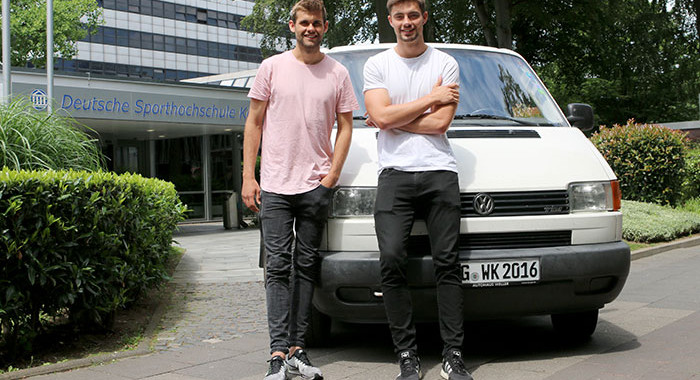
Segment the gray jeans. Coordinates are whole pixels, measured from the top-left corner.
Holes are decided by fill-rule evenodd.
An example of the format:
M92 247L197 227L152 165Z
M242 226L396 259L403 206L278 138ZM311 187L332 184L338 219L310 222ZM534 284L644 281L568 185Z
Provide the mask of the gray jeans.
M328 208L333 190L320 186L315 189L301 194L285 195L266 192L262 191L262 205L260 213L263 240L267 255L266 274L266 286L267 308L271 353L278 351L287 353L289 347L296 346L304 347L304 337L307 329L314 288L318 275L319 256L318 251L328 214Z

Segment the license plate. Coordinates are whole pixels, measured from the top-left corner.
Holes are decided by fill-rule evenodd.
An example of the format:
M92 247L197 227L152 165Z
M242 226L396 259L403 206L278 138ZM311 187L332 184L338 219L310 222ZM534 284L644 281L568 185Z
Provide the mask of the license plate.
M477 261L461 262L462 276L462 283L474 287L499 286L506 286L516 284L526 284L539 282L540 276L540 263L539 259L528 259L524 260L499 260Z

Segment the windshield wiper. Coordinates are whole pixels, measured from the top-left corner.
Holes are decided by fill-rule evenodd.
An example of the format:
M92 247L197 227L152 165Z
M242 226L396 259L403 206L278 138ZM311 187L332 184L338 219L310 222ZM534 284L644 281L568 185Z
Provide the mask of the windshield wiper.
M514 122L522 125L533 126L553 126L553 123L538 123L524 120L515 118L508 116L497 115L487 114L463 114L461 115L457 115L453 118L459 120L474 119L478 119L501 120L506 120Z

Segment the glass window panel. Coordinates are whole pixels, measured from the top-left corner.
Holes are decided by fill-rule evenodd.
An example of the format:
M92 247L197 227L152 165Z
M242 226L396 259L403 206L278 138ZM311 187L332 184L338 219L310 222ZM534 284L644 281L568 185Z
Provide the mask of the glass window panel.
M140 2L141 12L139 13L146 15L152 15L152 1L150 0L141 0Z
M204 194L179 194L179 197L182 203L186 205L188 210L191 210L187 214L187 219L200 219L204 218Z
M154 69L154 74L153 78L158 81L164 81L165 79L165 75L162 69Z
M141 76L143 78L152 79L154 76L154 69L149 67L142 67L142 71Z
M149 33L141 32L141 48L144 49L152 50L153 48L153 34Z
M176 37L176 52L179 53L186 54L187 50L187 43L185 38L180 37Z
M163 35L154 34L153 37L153 49L159 51L163 51L165 50L164 37Z
M204 41L198 40L197 43L198 50L197 51L198 55L203 56L207 56L208 54L208 46L206 41Z
M124 29L117 29L116 32L116 45L128 47L129 45L129 31Z
M103 27L102 29L103 35L103 43L109 45L115 45L116 43L116 32L114 28L107 27Z
M197 21L200 23L206 23L207 17L207 10L203 9L197 9Z
M112 63L104 63L104 73L110 75L115 75L116 73L116 64Z
M164 13L163 12L163 3L160 1L155 0L157 1L153 1L152 6L152 15L156 17L163 17Z
M197 55L197 40L191 39L187 39L187 54L193 55Z
M123 64L117 64L116 66L117 74L118 76L122 76L124 77L128 76L128 66Z
M164 2L163 5L163 17L166 18L171 19L175 19L175 5L172 3Z
M170 52L174 52L176 51L175 44L175 37L171 36L165 36L165 51Z
M133 12L138 13L140 12L140 1L138 0L128 0L128 8L129 12Z
M141 46L141 32L131 30L133 31L129 31L129 42L128 46L134 48L140 48Z
M156 141L156 177L173 183L178 192L195 191L203 191L202 168L202 136L197 137L193 137L174 139Z
M128 11L128 4L127 0L116 0L116 10L124 11Z

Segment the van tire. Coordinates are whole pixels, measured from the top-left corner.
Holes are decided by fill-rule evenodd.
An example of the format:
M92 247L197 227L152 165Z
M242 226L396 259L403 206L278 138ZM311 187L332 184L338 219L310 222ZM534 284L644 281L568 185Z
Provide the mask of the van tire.
M316 307L312 305L311 310L309 324L306 332L305 343L307 347L324 347L330 344L332 319L328 316L319 311Z
M593 333L597 326L599 309L580 312L556 314L551 314L551 319L554 329L558 335L564 338L574 340L587 340Z

